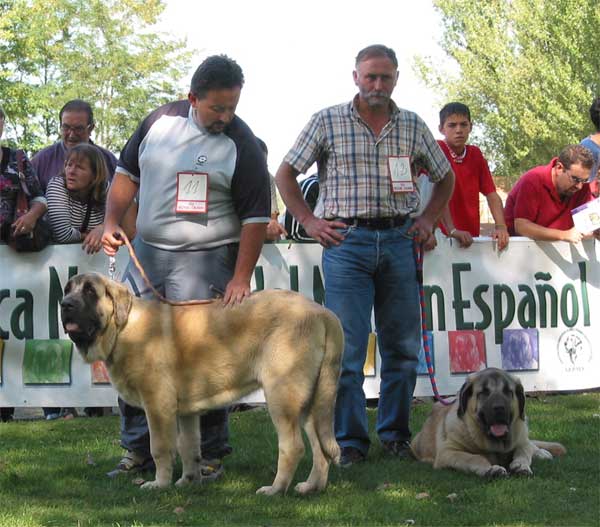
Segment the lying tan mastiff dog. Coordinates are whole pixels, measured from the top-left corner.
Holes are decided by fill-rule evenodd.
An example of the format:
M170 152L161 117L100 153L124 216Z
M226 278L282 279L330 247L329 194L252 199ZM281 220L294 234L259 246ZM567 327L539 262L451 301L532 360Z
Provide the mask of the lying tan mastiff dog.
M567 453L562 444L529 440L525 413L525 397L522 384L517 378L500 369L488 368L469 376L457 395L457 399L451 406L445 406L440 403L435 404L421 431L417 434L411 444L411 451L416 459L433 464L434 468L451 468L488 477L505 477L510 474L532 476L531 463L533 458L547 459Z
M182 460L183 472L177 486L200 480L199 413L217 407L223 407L262 386L270 414L278 434L279 456L276 476L271 486L262 487L256 492L269 495L286 492L304 451L301 428L305 429L312 451L313 463L309 478L294 488L301 494L321 490L326 486L330 462L339 463L340 451L333 432L334 409L343 345L343 333L339 321L330 311L294 292L279 290L269 290L253 294L237 307L224 307L219 300L203 305L173 306L155 301L136 298L126 287L99 274L91 273L74 276L66 285L61 306L62 321L64 328L86 362L105 361L113 385L124 400L145 410L149 426L151 451L156 467L156 480L143 484L144 488L165 487L171 484L176 445Z

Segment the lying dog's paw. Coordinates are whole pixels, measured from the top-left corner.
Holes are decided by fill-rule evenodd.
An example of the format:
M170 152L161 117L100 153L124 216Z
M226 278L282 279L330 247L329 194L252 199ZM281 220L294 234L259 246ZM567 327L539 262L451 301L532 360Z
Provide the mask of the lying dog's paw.
M533 457L534 459L538 459L547 460L553 459L553 454L547 450L542 448L539 448L534 452Z
M485 472L484 476L488 478L501 478L508 477L509 474L505 468L499 465L493 465Z
M533 472L529 466L518 461L513 461L509 467L511 473L518 476L522 476L529 477L533 476Z

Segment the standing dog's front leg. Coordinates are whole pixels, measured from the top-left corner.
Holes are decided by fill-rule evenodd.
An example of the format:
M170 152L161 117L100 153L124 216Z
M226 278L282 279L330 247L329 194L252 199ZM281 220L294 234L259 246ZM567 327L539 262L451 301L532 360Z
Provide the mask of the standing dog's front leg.
M155 480L147 482L142 485L143 489L162 488L171 485L172 479L173 465L176 453L176 435L177 431L175 411L166 413L154 411L151 408L145 407L149 429L151 453L156 466L156 471Z
M200 431L199 415L194 413L193 415L179 416L178 421L179 425L178 430L177 443L177 447L182 463L183 469L181 478L176 483L177 486L182 486L192 482L200 482L202 478L201 473Z

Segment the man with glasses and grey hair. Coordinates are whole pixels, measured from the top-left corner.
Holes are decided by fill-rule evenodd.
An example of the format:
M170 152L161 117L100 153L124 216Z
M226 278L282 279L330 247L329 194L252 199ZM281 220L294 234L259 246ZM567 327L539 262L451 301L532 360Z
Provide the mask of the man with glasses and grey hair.
M36 170L42 188L45 192L49 180L61 173L64 167L65 155L68 150L79 143L87 143L94 144L90 137L95 125L91 105L83 100L76 99L68 102L61 109L59 115L61 140L39 151L32 159L32 164ZM110 179L116 169L117 159L110 151L95 145L102 153L106 163Z
M595 161L590 150L581 145L569 145L562 150L558 157L553 158L549 164L536 167L523 174L508 194L505 206L505 218L510 235L525 236L537 241L565 241L578 244L584 238L591 237L593 233L582 233L576 228L571 214L572 210L592 200L593 196L588 182ZM593 234L598 239L600 230L596 230Z

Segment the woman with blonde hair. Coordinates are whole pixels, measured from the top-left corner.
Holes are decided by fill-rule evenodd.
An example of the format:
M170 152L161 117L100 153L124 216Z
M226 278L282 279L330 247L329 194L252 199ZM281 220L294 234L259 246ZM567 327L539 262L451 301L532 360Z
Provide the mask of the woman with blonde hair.
M70 243L81 242L83 250L90 254L98 252L102 247L101 243L108 183L108 175L105 161L101 151L93 145L86 143L80 143L69 150L66 157L64 171L59 175L51 179L46 190L46 195L48 203L48 214L54 240L58 243Z

